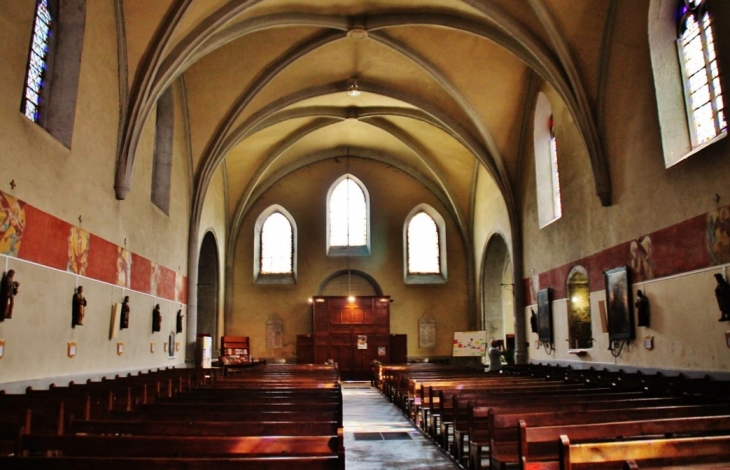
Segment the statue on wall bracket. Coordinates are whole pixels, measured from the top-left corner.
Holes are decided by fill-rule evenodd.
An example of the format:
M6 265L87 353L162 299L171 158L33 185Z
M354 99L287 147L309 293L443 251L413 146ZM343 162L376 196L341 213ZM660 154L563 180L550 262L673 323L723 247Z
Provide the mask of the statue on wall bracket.
M157 332L161 331L162 317L159 304L156 304L153 310L152 315L152 331Z
M83 322L85 314L85 307L87 306L87 302L83 294L83 286L78 286L72 298L72 328L75 328L75 326L83 326Z
M125 296L121 307L120 324L120 329L127 329L129 326L130 307L129 304L129 296Z
M176 333L179 333L178 334L183 332L183 318L182 309L179 309L177 313L176 322Z
M714 275L718 283L715 289L715 293L720 311L721 311L721 318L717 321L730 321L730 285L724 278L722 274L718 273Z
M14 306L14 298L18 293L20 283L14 280L15 271L11 269L3 276L0 286L0 298L2 298L3 305L0 314L0 321L12 318Z

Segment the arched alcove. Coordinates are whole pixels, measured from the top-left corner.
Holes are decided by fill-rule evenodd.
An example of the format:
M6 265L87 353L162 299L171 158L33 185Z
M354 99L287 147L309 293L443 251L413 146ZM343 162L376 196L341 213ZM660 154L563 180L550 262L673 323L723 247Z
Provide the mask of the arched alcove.
M198 301L197 312L197 330L198 334L208 334L212 336L215 345L218 337L219 284L219 255L217 243L215 237L212 232L207 232L201 245L198 269L197 297Z
M568 331L569 349L584 349L592 347L592 334L589 279L586 270L581 266L576 266L569 272L567 280L567 291Z
M513 317L512 308L513 295L512 266L507 245L503 237L499 234L495 234L489 239L482 264L481 286L482 300L482 323L481 328L486 331L488 338L504 338L508 334L514 333L513 323L504 319Z
M324 296L347 296L351 295L358 296L382 296L384 294L380 286L374 278L364 272L357 270L341 270L329 275L321 284L317 295Z

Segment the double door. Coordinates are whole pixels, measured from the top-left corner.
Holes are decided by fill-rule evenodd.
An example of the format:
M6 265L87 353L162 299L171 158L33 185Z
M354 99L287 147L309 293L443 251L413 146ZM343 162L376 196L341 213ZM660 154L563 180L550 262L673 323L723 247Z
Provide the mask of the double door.
M314 363L323 363L330 359L338 363L342 380L367 380L371 379L372 361L376 360L388 364L390 357L389 312L390 300L388 296L374 297L357 297L353 302L344 297L327 297L319 296L313 298Z

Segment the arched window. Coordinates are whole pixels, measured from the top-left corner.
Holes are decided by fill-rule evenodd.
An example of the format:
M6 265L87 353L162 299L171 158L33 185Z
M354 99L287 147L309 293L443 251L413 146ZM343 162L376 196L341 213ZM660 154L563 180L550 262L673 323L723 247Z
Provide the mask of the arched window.
M692 146L696 147L712 140L726 130L723 100L710 15L705 8L705 0L685 0L679 20L677 45L680 52L680 59L684 85L686 105L692 142Z
M26 117L43 128L69 149L71 146L81 65L81 55L84 37L85 23L85 0L37 0L33 23L26 73L25 85L21 101L20 110Z
M151 196L152 202L169 216L171 181L172 159L174 124L174 104L172 88L168 87L166 91L161 95L157 102L155 136L153 159Z
M55 26L47 0L40 0L36 7L25 83L25 92L22 99L21 110L27 118L37 123L40 119L40 112L41 96L46 87L50 44L52 27Z
M254 253L254 279L256 283L267 284L290 284L296 282L296 254L297 240L296 235L297 231L295 222L289 213L282 206L274 205L263 211L256 221L255 228Z
M590 288L588 275L586 269L581 266L576 266L568 273L567 284L567 289L568 333L569 349L585 349L592 348L593 344L592 331L592 320L590 304Z
M370 254L370 246L369 233L370 229L369 216L369 195L363 183L352 175L346 174L339 178L330 188L327 201L327 254L331 256L364 256Z
M446 255L445 224L443 219L437 211L427 204L421 204L410 212L405 221L404 228L404 275L406 284L421 284L442 283L446 281L447 274L446 267Z
M650 0L648 20L649 42L665 166L670 167L727 135L727 128L725 120L720 71L717 64L711 11L706 0Z
M555 126L551 107L547 97L539 92L536 105L534 123L534 150L536 181L536 188L539 224L540 228L544 227L562 216L562 202L558 167L557 140L555 136Z

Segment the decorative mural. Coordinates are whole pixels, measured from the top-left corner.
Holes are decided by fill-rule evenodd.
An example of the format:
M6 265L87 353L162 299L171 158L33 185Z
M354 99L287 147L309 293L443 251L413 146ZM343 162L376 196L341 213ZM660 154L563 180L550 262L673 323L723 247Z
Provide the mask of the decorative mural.
M127 288L131 288L131 277L132 255L130 251L120 246L119 245L117 252L117 261L116 265L117 269L117 274L116 285L118 285Z
M55 269L64 270L89 278L116 285L169 300L183 303L187 303L186 277L166 267L159 265L124 248L99 237L81 228L70 224L0 191L0 254L11 256Z
M25 227L25 202L4 193L0 191L0 254L17 257L23 236Z
M579 265L583 266L589 274L590 289L594 292L605 289L604 271L623 265L628 266L633 283L679 274L730 262L730 204L707 213L645 235L548 271L533 275L523 280L525 288L525 300L528 305L535 304L534 293L539 286L551 286L554 290L554 299L567 298L566 287L567 275L574 266Z
M67 271L80 275L85 276L88 264L88 258L90 243L90 233L79 227L71 226L68 241L68 260Z
M730 262L730 206L726 206L707 214L706 240L707 249L715 264L722 264Z

